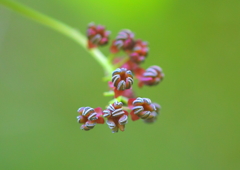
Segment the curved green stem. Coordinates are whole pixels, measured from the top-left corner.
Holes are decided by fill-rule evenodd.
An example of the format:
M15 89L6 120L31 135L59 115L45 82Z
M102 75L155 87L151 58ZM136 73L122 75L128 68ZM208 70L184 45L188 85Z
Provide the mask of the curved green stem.
M67 36L76 42L80 45L95 58L105 71L108 76L112 73L113 69L112 65L111 65L106 57L96 48L89 50L87 47L87 41L85 36L79 31L61 22L46 15L40 13L34 10L20 4L19 3L8 0L0 0L0 4L1 4L11 9L16 12L17 12L42 24Z
M114 95L114 91L107 91L109 92L104 92L103 95L105 96L109 96L113 97Z

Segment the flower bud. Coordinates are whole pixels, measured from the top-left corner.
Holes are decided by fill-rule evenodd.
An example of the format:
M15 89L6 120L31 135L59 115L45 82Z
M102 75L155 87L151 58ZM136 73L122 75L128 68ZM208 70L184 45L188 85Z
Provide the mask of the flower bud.
M142 98L138 97L138 98L134 100L132 104L133 104L133 106L132 110L134 114L143 119L149 119L153 117L153 114L152 116L151 112L156 111L155 105L151 103L151 100L147 98Z
M82 107L78 109L78 111L80 114L81 115L88 118L88 120L96 120L97 119L96 115L98 114L94 111L94 109L90 107Z
M161 68L158 66L152 66L148 68L143 74L141 79L140 80L143 84L148 85L150 86L159 84L163 79L164 77L164 73L163 73Z
M77 110L77 112L81 115L77 116L77 122L83 124L81 127L81 129L87 131L93 129L96 124L99 123L97 124L102 124L104 123L104 119L101 117L102 113L102 109L100 108L96 108L94 109L90 107L82 107Z
M113 70L112 77L112 81L113 85L116 89L121 91L126 89L130 89L133 83L133 76L131 71L126 69L127 68L119 68L114 71Z
M130 50L132 50L135 44L134 37L134 33L133 33L129 30L122 30L122 32L121 30L116 38L113 42L111 48L110 46L110 50L112 53L116 53L121 49L125 51Z
M108 118L107 123L109 127L112 131L114 133L118 132L118 129L121 129L119 130L124 131L125 127L126 122L127 124L128 117L128 113L126 111L122 110L122 102L116 102L118 101L114 102L114 103L109 105L106 110L103 111L103 117Z
M89 49L92 48L99 46L102 46L107 44L109 39L110 31L106 31L104 26L100 25L97 25L97 27L94 23L90 23L88 26L87 32L88 42L88 47Z
M132 61L136 63L139 64L144 61L148 54L149 49L148 46L147 42L145 42L141 40L137 40L135 46L134 45L133 51L130 55L131 62Z
M111 117L109 116L117 117L121 116L125 113L124 112L122 109L122 104L123 106L122 102L117 102L118 101L114 102L115 103L109 105L106 110L103 111L103 117Z

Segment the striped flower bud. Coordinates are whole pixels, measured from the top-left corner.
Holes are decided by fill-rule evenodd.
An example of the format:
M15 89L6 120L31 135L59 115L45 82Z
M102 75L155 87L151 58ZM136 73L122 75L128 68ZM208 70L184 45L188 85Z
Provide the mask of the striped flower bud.
M112 77L112 81L113 85L117 90L122 91L128 89L130 89L133 83L133 76L131 71L126 69L127 68L117 68L114 72L113 70Z
M140 82L146 85L149 85L150 86L159 84L163 79L164 77L164 73L163 73L161 68L158 66L152 66L150 67L145 71L140 79Z
M95 127L96 123L89 121L87 122L81 126L81 129L87 131L93 129Z
M156 120L160 112L161 106L159 104L155 103L153 103L154 107L155 105L156 111L153 111L151 112L152 118L147 119L143 119L144 122L147 123L154 123Z
M154 115L150 114L154 111L156 111L156 108L154 104L152 104L150 99L146 98L142 98L138 97L138 98L134 100L132 104L133 106L132 110L133 114L134 114L143 119L149 119L153 117Z
M116 53L121 49L126 51L128 50L132 50L135 44L134 37L134 33L129 30L125 29L127 30L123 30L119 32L116 38L113 42L111 48L110 46L110 50L112 53Z
M132 61L138 64L144 61L148 54L149 49L148 46L147 42L145 42L141 40L137 40L135 45L133 49L133 51L130 55L130 57L131 61Z
M106 110L103 111L103 117L106 117L107 118L111 116L116 117L118 117L124 115L125 112L122 110L122 104L123 106L122 102L117 102L118 101L114 102L115 103L109 105Z
M89 49L92 48L99 46L102 46L107 44L109 39L110 31L106 31L104 26L100 25L95 25L94 23L90 23L88 26L87 32L88 42L88 47Z
M104 119L101 117L102 113L102 109L100 108L96 108L94 109L90 107L82 107L77 110L77 112L81 115L77 116L77 122L83 124L81 127L82 130L86 130L87 131L93 128L94 128L94 127L97 123L102 124L104 123Z
M93 108L89 107L82 107L78 109L79 114L83 116L88 118L88 120L92 120L90 121L98 119L98 117L96 117L97 114Z
M116 102L118 101L114 102L114 103L109 105L106 110L103 111L103 117L107 118L107 124L112 131L112 133L114 133L118 132L118 129L121 129L119 130L124 131L125 127L126 122L127 124L128 117L128 113L126 111L122 110L122 102Z

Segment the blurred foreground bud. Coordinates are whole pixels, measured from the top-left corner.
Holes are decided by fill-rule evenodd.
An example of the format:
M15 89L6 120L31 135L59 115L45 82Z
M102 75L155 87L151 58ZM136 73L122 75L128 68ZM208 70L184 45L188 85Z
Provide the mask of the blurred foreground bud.
M135 44L134 37L134 33L133 33L129 30L123 30L119 32L117 37L116 38L113 42L111 47L110 48L111 53L116 53L121 49L125 51L132 50Z
M137 40L135 46L134 45L133 51L130 55L131 62L132 61L136 63L139 64L144 61L148 54L149 49L148 46L147 42L145 42L141 40Z
M99 46L102 46L107 44L109 40L109 37L110 31L106 31L104 26L100 25L97 25L97 27L94 23L90 23L88 26L87 32L88 42L88 47L89 49L92 48Z
M158 66L152 66L148 68L139 79L140 80L139 84L140 88L143 84L146 85L150 86L159 84L163 79L164 77L164 72L163 74L162 69Z

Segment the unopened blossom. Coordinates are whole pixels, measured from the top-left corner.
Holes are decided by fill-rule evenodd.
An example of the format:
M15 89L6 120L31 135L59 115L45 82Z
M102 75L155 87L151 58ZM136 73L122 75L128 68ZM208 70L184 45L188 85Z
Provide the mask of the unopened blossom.
M123 49L121 50L127 51L132 50L135 44L134 35L134 33L129 30L125 29L125 30L120 31L117 36L115 40L113 41L111 46L110 49L111 53L116 53L120 50Z
M122 108L122 102L117 102L117 101L112 104L109 105L106 110L103 111L103 117L107 118L107 122L106 122L109 127L112 131L112 133L117 133L119 128L121 131L124 131L125 127L126 122L127 124L128 118L128 113L124 110Z
M130 89L133 83L133 76L131 71L124 68L117 68L114 72L113 70L112 77L112 81L113 85L117 90L122 91L128 89Z
M129 107L132 111L130 113L132 120L138 120L139 118L144 119L150 119L154 117L154 116L153 112L156 111L156 108L154 104L152 104L151 100L147 98L143 98L139 97L135 99L129 99L128 103L129 105Z
M102 124L104 123L104 119L100 116L102 116L102 109L100 108L99 107L94 109L90 107L82 107L77 110L77 112L81 115L77 116L78 123L84 124L81 127L82 130L86 130L87 131L94 128L96 124Z
M95 25L94 23L90 23L88 26L87 32L88 42L88 47L89 49L92 48L99 46L102 46L107 44L109 40L110 31L106 31L104 26L100 25Z
M132 61L138 64L142 63L144 61L148 54L149 49L148 46L147 42L141 40L137 40L135 45L130 56L131 61Z
M163 79L164 78L164 74L162 70L159 66L152 66L150 67L146 70L145 71L141 76L138 76L139 82L139 86L141 87L142 85L146 85L151 86L159 84Z

